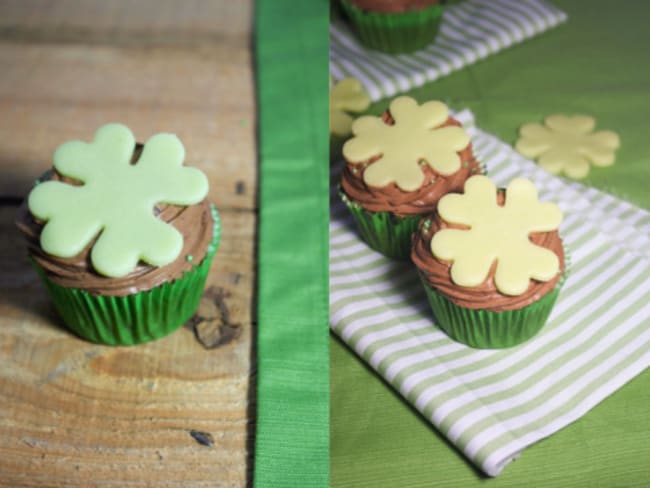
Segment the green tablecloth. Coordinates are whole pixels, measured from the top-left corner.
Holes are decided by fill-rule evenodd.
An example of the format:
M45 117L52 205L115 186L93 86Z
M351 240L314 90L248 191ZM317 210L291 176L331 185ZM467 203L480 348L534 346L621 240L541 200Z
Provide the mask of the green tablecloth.
M487 481L424 420L340 342L333 338L331 344L331 481L332 487L469 486L488 483L494 486L522 486L525 482L534 486L649 486L650 481L650 372L646 371L574 424L527 450L521 459L508 466L499 478ZM647 117L650 113L650 70L649 61L650 32L646 26L647 3L639 1L609 2L602 0L556 0L555 4L569 14L569 21L560 27L410 93L419 100L442 99L455 108L470 108L475 114L478 126L511 143L515 141L519 124L530 121L541 121L545 115L556 112L593 114L597 120L597 128L616 130L621 136L622 144L615 167L603 169L593 168L586 182L650 210L650 143ZM380 113L386 103L379 102L369 109L374 113Z
M255 46L259 111L260 198L257 363L257 425L255 443L254 485L260 487L322 487L328 485L328 419L327 344L328 300L327 277L328 234L327 99L323 95L328 92L327 4L324 0L313 2L296 2L292 0L261 0L257 2Z

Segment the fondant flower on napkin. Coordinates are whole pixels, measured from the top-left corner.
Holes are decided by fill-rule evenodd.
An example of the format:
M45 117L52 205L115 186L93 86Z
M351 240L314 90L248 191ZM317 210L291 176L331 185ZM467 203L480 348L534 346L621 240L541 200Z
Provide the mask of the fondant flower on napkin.
M584 115L568 116L557 114L546 117L543 125L536 123L529 123L522 126L519 131L520 137L515 146L520 153L529 158L538 158L538 164L552 174L558 174L562 172L572 178L579 179L587 176L590 168L589 162L596 166L604 167L612 165L615 160L615 151L620 145L619 135L611 131L604 131L592 132L595 126L595 119Z
M419 167L420 162L427 164L435 171L443 175L450 175L460 169L461 160L457 152L467 147L470 141L468 134L461 127L451 126L440 127L449 117L447 106L439 101L431 101L419 106L413 98L403 96L395 99L390 103L389 112L394 121L392 125L385 123L380 117L370 116L362 116L353 122L352 131L355 137L347 141L343 147L343 155L348 162L357 163L364 163L372 159L376 159L364 172L363 177L366 184L379 188L394 182L403 191L413 191L419 188L424 180L424 174Z
M370 104L370 99L359 80L351 77L347 77L334 84L330 77L330 96L329 101L330 105L329 109L330 121L330 133L340 136L347 136L351 134L351 129L353 118L347 112L357 113L366 110Z
M63 258L74 257L96 238L91 251L91 262L96 271L108 277L121 277L132 271L140 260L155 266L163 266L175 260L182 250L183 237L175 228L154 216L154 206L161 202L179 205L190 205L198 203L207 195L208 187L207 178L200 170L182 166L185 152L181 141L173 134L156 134L148 140L136 164L130 164L136 143L133 134L126 126L119 124L106 124L96 132L93 142L70 141L60 146L54 154L54 165L58 173L81 183L77 185L56 181L47 181L36 186L29 195L28 206L35 217L46 222L40 237L41 246L45 252Z
M504 206L497 204L497 190L493 182L486 176L476 175L466 181L464 194L447 194L438 202L438 213L444 221L468 227L464 229L445 228L436 233L431 242L432 253L440 260L451 262L451 280L459 286L473 287L481 285L488 277L491 268L496 260L495 286L502 293L508 295L520 295L528 289L530 279L547 282L559 272L559 260L554 252L531 243L529 233L554 231L559 227L563 216L560 210L554 203L538 201L536 187L528 180L519 177L511 181L506 190Z

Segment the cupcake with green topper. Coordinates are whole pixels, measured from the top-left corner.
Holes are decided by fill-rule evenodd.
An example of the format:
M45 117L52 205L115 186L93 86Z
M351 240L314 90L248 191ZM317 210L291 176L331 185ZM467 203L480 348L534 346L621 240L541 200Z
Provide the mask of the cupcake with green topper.
M476 348L502 348L517 345L533 337L545 324L559 293L565 274L565 254L558 230L563 214L554 203L538 201L537 190L531 181L521 178L513 179L506 188L499 190L487 176L476 175L466 181L464 194L450 194L440 200L437 211L431 218L423 219L413 241L412 259L418 269L437 323L451 338Z
M430 101L420 105L413 98L402 96L393 100L381 117L363 116L355 120L352 125L353 137L343 145L343 155L346 162L341 179L341 197L353 215L361 236L372 248L391 258L408 259L411 249L411 237L421 217L434 211L438 201L445 194L462 190L464 182L473 174L479 173L481 169L473 154L470 138L459 122L450 116L446 105L438 101Z
M423 48L433 41L437 33L443 14L443 0L341 0L341 6L360 42L368 48L392 54L407 53Z
M39 179L19 213L17 224L27 239L30 258L43 281L56 309L69 329L81 337L93 342L115 345L130 345L153 340L169 334L182 325L196 310L220 236L220 224L217 210L207 201L208 185L206 176L198 169L184 166L185 150L180 140L173 134L155 134L143 145L137 144L131 131L122 124L108 124L98 129L92 142L71 141L59 146L54 155L54 167Z

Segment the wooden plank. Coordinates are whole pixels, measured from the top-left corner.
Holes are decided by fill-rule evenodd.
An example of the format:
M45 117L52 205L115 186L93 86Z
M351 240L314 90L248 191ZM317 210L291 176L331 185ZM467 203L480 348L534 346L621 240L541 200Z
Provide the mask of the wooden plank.
M0 42L0 64L6 68L0 80L0 124L0 196L24 196L35 178L51 165L52 154L59 144L70 139L91 140L94 130L106 122L119 121L128 125L141 141L158 132L175 132L185 144L188 163L201 168L209 175L213 199L221 206L253 209L255 202L254 184L256 172L254 106L255 99L249 52L246 46L234 50L218 46L189 49L154 48L150 49L68 45L28 45Z
M136 1L118 0L58 0L54 2L47 0L0 0L0 37L31 42L48 42L54 41L77 42L86 44L95 43L181 44L219 41L243 43L250 36L252 1L214 0L140 0Z

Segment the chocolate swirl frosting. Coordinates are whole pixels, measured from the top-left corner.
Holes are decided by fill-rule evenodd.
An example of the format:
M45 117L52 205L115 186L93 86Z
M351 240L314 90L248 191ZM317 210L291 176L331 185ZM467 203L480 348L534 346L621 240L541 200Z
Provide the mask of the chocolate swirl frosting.
M431 239L437 231L447 228L453 228L462 229L467 227L446 222L436 212L429 220L430 226L423 225L427 218L421 221L418 229L413 235L412 260L418 269L421 276L436 290L455 304L468 309L484 309L497 312L522 308L538 300L543 296L554 289L564 272L565 266L565 260L562 242L557 231L547 232L531 233L529 237L532 243L550 250L558 256L560 264L560 270L554 278L546 282L531 280L526 292L518 296L510 296L500 293L496 288L494 282L494 275L496 268L496 261L492 267L485 282L477 287L463 287L455 284L451 279L450 273L451 263L442 261L433 256L431 249ZM498 204L503 205L505 198L504 192L500 191L497 198Z
M351 201L360 205L367 210L375 212L390 212L398 216L418 215L432 212L435 208L439 199L446 194L452 192L461 192L465 181L474 174L480 173L480 166L473 154L471 142L467 147L457 153L461 160L461 168L451 175L440 175L428 165L419 165L425 177L422 186L415 191L409 192L402 190L394 183L381 187L375 187L368 185L363 181L364 170L380 158L376 157L362 164L349 162L345 166L342 173L341 188L344 193ZM439 127L450 126L461 126L460 122L451 117ZM394 122L388 111L381 116L385 123L392 125Z
M45 223L37 220L30 213L25 200L19 209L15 224L26 238L30 256L42 269L50 280L62 286L82 289L92 294L108 296L124 296L151 289L165 282L178 278L204 258L213 235L213 220L209 202L205 199L198 204L190 206L159 204L154 207L154 212L157 217L175 227L183 235L183 248L176 260L169 264L161 267L152 266L142 262L129 274L120 278L110 278L99 274L93 269L90 258L90 253L96 239L91 242L83 251L71 258L60 258L45 253L40 247L40 235ZM72 184L80 184L61 175L53 169L42 177L41 181L49 180L62 181ZM133 161L137 160L143 147L138 144L134 153Z

